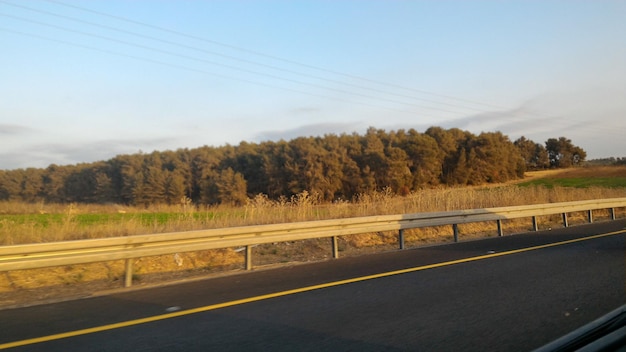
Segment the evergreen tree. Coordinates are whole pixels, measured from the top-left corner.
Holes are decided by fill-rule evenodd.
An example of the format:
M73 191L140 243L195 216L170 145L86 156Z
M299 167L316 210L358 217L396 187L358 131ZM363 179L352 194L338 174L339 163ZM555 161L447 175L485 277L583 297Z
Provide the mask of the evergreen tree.
M205 196L208 203L214 204L243 205L247 199L247 187L246 182L242 175L234 171L230 168L220 171L217 177L212 180L208 180L209 184L205 189L207 193Z
M20 187L20 191L19 195L22 200L28 202L34 202L42 198L43 184L43 170L34 168L27 168L26 170L22 170L21 174Z
M19 176L18 177L19 172L18 170L8 171L0 170L0 200L8 201L9 200L16 200L20 199L21 184L21 180Z
M204 147L146 154L120 155L105 162L64 166L52 165L44 169L24 169L0 171L0 200L9 200L63 202L115 202L140 205L159 203L176 204L185 196L197 203L217 204L221 203L242 204L247 197L262 193L273 199L292 196L306 191L328 202L339 198L350 199L360 194L388 188L399 195L423 188L440 185L475 184L504 181L521 177L526 169L576 166L585 161L586 152L564 137L550 139L542 146L523 137L511 143L508 137L499 132L482 133L477 136L467 131L432 127L421 133L414 130L387 131L370 127L363 136L356 133L318 137L301 137L290 141L266 142L258 144L242 142L238 146Z
M166 175L164 187L164 194L165 200L167 204L178 204L186 195L185 177L181 174L183 173L177 169L174 171L168 171Z

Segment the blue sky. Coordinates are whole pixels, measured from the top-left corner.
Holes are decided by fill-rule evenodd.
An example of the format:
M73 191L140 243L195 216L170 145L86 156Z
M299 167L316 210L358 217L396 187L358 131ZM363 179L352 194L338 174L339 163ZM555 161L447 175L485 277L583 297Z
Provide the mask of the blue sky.
M420 132L431 126L456 127L474 132L501 131L514 140L522 135L541 144L548 138L565 136L586 150L589 158L626 155L626 1L163 1L0 0L0 169L42 167L110 159L119 154L254 142L330 133L364 133L369 126L389 130L416 128Z

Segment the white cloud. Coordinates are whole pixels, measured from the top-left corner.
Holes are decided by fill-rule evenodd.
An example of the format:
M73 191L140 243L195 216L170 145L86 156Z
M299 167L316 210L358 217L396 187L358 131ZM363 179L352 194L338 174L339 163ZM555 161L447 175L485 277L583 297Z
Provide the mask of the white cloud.
M32 167L43 168L51 164L64 165L108 160L120 154L132 154L141 151L146 152L150 152L154 150L164 151L163 145L175 145L183 142L177 138L160 138L146 139L113 139L90 142L86 142L66 144L60 143L52 143L32 144L20 149L6 152L0 153L0 169L11 169Z
M16 136L35 131L35 129L28 127L19 125L11 124L0 124L0 135L9 136Z
M282 139L289 140L299 137L318 136L322 136L325 134L336 134L357 132L364 129L363 124L359 122L339 123L328 122L326 123L310 124L297 127L292 129L280 130L270 130L264 131L254 136L253 140L257 142L266 141L270 140L274 141Z

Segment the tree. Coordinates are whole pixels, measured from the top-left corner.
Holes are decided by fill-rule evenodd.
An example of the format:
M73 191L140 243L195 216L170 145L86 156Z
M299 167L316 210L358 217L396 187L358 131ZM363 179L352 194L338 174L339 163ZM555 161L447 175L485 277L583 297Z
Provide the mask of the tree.
M60 167L54 164L50 164L44 171L42 178L42 192L47 202L61 203L66 201L66 197L64 185L65 185L65 180L71 172L70 167Z
M335 194L341 191L343 173L340 160L342 156L334 149L338 146L333 146L324 143L325 139L331 137L321 138L297 138L289 142L289 147L284 168L286 176L289 181L288 186L289 196L302 193L304 191L320 196L325 200L334 200Z
M342 145L338 136L334 135L325 135L324 139L318 139L318 143L325 149L326 153L324 158L325 192L322 194L325 200L334 200L341 197L350 197L353 195L349 191L353 176L358 179L358 167L354 161L348 155L346 147Z
M576 145L573 149L572 154L572 164L576 166L580 165L586 160L587 154L583 149L577 146Z
M451 167L447 179L450 184L455 184L466 185L470 178L470 169L468 166L468 162L467 151L462 147L458 154L458 158L456 158L456 164L452 169ZM474 161L475 157L471 156L471 160Z
M178 149L176 152L168 151L162 154L162 157L163 169L167 171L166 174L168 179L174 177L176 180L177 187L181 186L182 195L175 200L175 202L179 202L181 197L185 196L191 198L193 186L193 176L191 164L191 152L187 149ZM176 176L170 175L172 172L176 173ZM165 182L169 182L172 180L168 180ZM167 191L171 193L171 190Z
M546 141L546 148L549 160L551 166L557 168L565 168L581 164L586 159L586 152L581 148L574 145L571 140L564 137L559 137L559 139L551 138Z
M141 204L161 204L167 202L166 195L166 176L163 170L156 166L148 166L146 170L143 173L144 177L143 182L143 192L139 202Z
M579 165L586 159L586 152L563 137L548 140L544 146L521 137L513 143L500 132L482 133L478 136L456 128L429 127L423 134L413 130L387 131L370 127L363 136L356 133L318 137L300 137L290 141L266 142L258 144L242 142L237 146L209 147L118 156L105 162L64 166L51 165L45 169L23 169L0 172L0 200L9 200L65 202L119 202L127 204L146 205L156 203L176 204L185 196L198 203L216 203L240 204L248 197L255 194L265 194L271 199L287 198L306 191L326 201L354 198L357 194L386 189L403 194L425 187L437 186L442 183L448 185L500 182L522 176L526 169Z
M190 150L192 183L191 194L190 198L196 202L206 202L206 195L207 179L211 179L216 177L221 163L222 163L223 156L218 149L206 146Z
M414 129L409 130L407 138L402 142L401 147L407 154L409 170L412 176L412 189L417 189L429 185L431 186L439 184L441 180L441 175L442 155L435 139L429 135L417 133Z
M21 188L21 175L19 170L8 171L0 170L0 200L15 200L19 199L20 192Z
M374 177L368 165L366 165L363 153L363 145L362 141L363 137L355 133L350 134L342 134L339 139L339 142L342 146L344 157L342 170L344 177L342 182L343 188L342 194L349 199L361 193L366 193L376 189L376 185Z
M112 180L105 172L100 172L95 175L95 185L94 202L101 203L116 202L116 196Z
M458 178L454 174L455 170L463 165L463 162L459 163L459 158L466 158L468 155L462 155L466 152L465 147L467 141L471 134L456 128L445 130L440 127L431 127L426 130L425 134L435 139L439 147L440 155L440 159L442 160L441 169L441 181L445 184L454 184L458 183ZM460 179L465 179L462 176Z
M411 173L408 164L408 157L405 151L397 147L389 146L385 148L385 158L384 177L383 179L384 185L381 189L387 187L391 187L391 190L398 194L405 195L410 192L411 182Z
M247 186L242 174L235 172L230 168L220 171L218 176L213 180L208 180L210 186L206 188L208 193L206 196L208 202L214 204L225 204L238 206L245 204L247 197Z
M266 142L262 144L264 153L263 170L265 170L268 180L266 193L269 198L277 199L282 196L287 196L292 194L293 189L289 188L293 186L293 174L289 173L290 168L288 166L292 164L290 146L286 141L282 140L278 142Z
M182 175L182 171L177 170L173 171L168 171L166 175L164 187L164 191L165 201L169 204L175 204L179 203L181 199L186 196L185 177Z
M34 168L28 168L22 171L22 176L20 184L20 191L19 195L22 200L28 202L34 202L42 198L43 184L43 170Z
M118 156L114 163L116 167L116 178L112 179L119 189L120 201L126 204L138 204L137 199L143 198L143 176L142 171L143 155L137 154L133 155Z
M264 159L260 145L242 142L235 148L235 154L234 159L231 164L227 164L224 166L233 168L233 170L242 174L245 180L247 180L247 191L249 195L254 195L268 192L268 176L267 172L264 168Z
M513 143L518 148L521 155L525 163L527 169L535 170L548 168L550 165L546 148L542 145L529 140L522 136Z
M387 158L385 154L385 148L380 135L384 135L384 131L370 127L362 140L363 148L363 155L361 159L362 165L360 165L365 178L372 178L374 181L374 189L368 189L368 191L377 190L381 190L390 185L386 176Z

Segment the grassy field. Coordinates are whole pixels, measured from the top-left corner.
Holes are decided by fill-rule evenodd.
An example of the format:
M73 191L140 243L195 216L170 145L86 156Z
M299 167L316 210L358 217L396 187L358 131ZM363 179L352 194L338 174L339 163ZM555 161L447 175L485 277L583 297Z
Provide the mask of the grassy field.
M594 187L617 188L626 188L626 177L615 178L603 177L591 178L583 178L543 179L532 181L519 185L522 186L542 186L551 189L555 187L568 187L583 188Z
M117 205L59 204L0 202L0 245L45 242L192 230L200 229L374 215L456 210L620 197L626 197L626 167L598 167L546 172L528 173L527 180L520 183L482 187L426 189L401 198L385 191L361 196L351 202L343 201L327 204L318 202L316 197L305 192L290 199L272 201L261 195L251 199L245 207L194 207L187 199L175 206L156 205L146 209ZM74 288L77 284L98 289L120 286L123 275L123 261L5 273L0 275L0 305L12 303L11 293L44 295ZM136 281L141 284L198 274L242 269L244 260L243 253L237 247L217 250L144 258L135 261ZM323 260L330 257L330 246L326 238L288 243L262 245L254 248L253 261L255 266L297 261ZM397 236L393 233L373 233L340 237L339 249L343 256L397 248ZM450 228L445 226L407 231L405 237L408 246L418 246L452 240ZM496 236L496 223L478 223L461 225L461 239ZM530 231L531 227L529 218L504 221L505 233ZM559 226L560 216L540 218L540 228ZM570 214L570 224L585 223L585 214ZM608 219L608 212L593 212L596 220Z
M592 167L588 168L580 168L572 169L550 174L548 176L534 179L529 181L518 184L523 187L536 186L542 186L551 189L555 187L582 188L598 187L605 188L626 188L626 167Z

